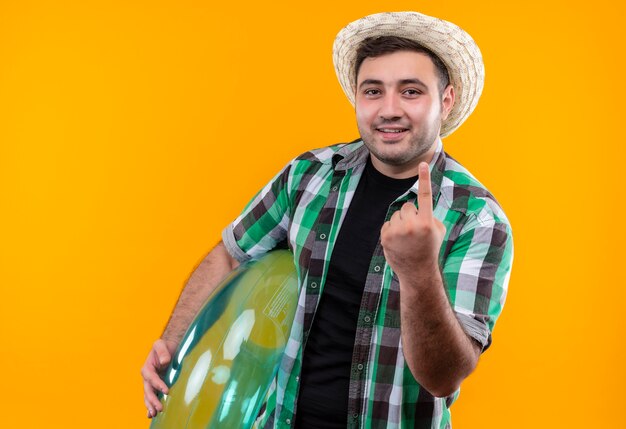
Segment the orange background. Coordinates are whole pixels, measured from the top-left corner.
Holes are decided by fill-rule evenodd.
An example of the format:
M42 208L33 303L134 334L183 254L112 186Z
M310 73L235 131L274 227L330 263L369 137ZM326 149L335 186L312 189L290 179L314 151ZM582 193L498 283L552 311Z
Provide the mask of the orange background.
M220 232L256 191L292 157L308 149L356 138L355 115L335 79L330 50L336 32L350 21L382 9L379 1L296 3L169 1L23 1L0 2L0 320L2 385L1 426L5 428L147 428L139 370L154 339L158 338L188 274L220 237ZM624 414L616 410L625 400L624 288L623 165L625 3L598 1L465 2L456 1L385 1L385 10L417 10L458 23L476 39L486 60L486 87L476 112L458 131L444 141L447 151L469 168L499 198L513 225L517 244L508 302L494 332L494 343L466 383L452 411L455 428L571 428L626 427Z

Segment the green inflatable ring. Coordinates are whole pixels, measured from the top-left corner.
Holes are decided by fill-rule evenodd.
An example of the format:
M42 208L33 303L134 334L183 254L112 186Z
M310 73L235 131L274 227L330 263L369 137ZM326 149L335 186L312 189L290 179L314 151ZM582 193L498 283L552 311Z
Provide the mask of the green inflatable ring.
M169 394L161 397L164 408L152 422L150 429L161 429L250 428L258 414L270 386L274 379L288 339L298 299L298 281L292 253L287 250L276 250L265 255L259 259L246 262L228 276L214 291L189 327L163 378L169 389Z

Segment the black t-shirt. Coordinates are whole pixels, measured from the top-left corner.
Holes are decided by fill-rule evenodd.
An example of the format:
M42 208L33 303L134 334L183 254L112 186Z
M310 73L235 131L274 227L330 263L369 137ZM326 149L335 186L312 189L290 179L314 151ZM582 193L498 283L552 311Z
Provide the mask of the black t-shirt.
M348 394L352 356L360 304L371 258L377 243L390 204L412 186L418 178L394 179L386 176L376 170L369 159L356 190L333 249L324 288L303 353L303 362L296 414L296 429L322 428L326 429L345 428L347 423Z

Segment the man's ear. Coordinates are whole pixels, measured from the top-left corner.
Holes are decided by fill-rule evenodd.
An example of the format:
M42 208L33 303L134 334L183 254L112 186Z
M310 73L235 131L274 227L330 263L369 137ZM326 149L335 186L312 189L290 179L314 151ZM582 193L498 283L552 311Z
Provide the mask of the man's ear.
M447 118L454 104L455 100L455 93L453 85L448 85L444 90L441 98L442 110L442 121Z

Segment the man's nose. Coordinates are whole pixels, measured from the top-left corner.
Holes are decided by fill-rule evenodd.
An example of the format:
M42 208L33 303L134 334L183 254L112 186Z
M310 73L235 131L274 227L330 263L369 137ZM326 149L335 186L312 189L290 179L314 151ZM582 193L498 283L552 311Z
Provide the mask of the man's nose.
M379 114L381 118L390 120L400 118L403 113L401 106L401 102L399 96L396 94L390 93L386 93L382 101L382 105L380 109Z

